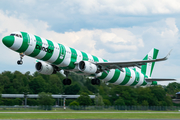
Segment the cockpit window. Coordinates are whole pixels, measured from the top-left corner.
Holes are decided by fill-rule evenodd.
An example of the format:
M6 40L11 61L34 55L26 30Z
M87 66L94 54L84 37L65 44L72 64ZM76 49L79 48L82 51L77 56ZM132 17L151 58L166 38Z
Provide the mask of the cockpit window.
M10 36L15 36L15 34L10 34Z
M22 38L22 35L18 34L10 34L10 36L14 36Z

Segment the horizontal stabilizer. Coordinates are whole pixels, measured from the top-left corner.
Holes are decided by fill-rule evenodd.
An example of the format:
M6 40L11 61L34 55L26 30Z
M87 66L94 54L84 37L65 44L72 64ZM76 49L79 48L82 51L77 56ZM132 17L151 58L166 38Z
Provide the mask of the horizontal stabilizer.
M146 78L144 79L148 82L157 81L176 81L176 79L170 79L158 78Z

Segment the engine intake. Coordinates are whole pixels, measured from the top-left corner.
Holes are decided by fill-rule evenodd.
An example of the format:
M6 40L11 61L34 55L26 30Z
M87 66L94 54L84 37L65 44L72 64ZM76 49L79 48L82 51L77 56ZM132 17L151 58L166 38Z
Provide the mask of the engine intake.
M44 62L37 62L35 66L35 67L37 71L38 72L42 74L49 75L53 74L55 71L54 67L51 65Z
M86 61L80 61L78 65L78 69L83 72L87 74L95 74L97 71L97 66L94 64L90 62Z

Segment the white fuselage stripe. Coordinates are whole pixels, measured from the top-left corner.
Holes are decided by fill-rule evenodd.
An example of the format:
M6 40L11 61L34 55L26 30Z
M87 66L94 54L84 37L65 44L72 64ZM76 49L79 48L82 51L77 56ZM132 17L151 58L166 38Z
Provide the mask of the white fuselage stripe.
M34 35L30 34L29 35L31 40L31 44L29 44L27 49L24 53L27 55L29 55L34 51L36 44L36 39Z
M82 53L78 50L76 50L77 55L77 59L76 62L79 62L83 60Z
M104 62L102 58L97 57L99 61L100 62Z
M115 69L110 69L110 70L107 76L102 80L107 81L108 81L112 79L115 73Z
M70 64L71 60L71 51L69 47L65 46L64 45L66 53L64 60L58 65L56 66L61 67L66 67Z
M91 55L87 53L86 53L88 57L88 61L94 62L94 60L92 56L93 55Z
M117 81L112 84L114 84L118 85L123 82L124 78L125 80L126 71L124 67L123 70L125 72L122 72L121 70L120 75Z
M129 86L130 85L135 81L135 76L136 78L134 70L130 69L129 69L131 73L131 77L128 82L129 83L125 84L125 86Z

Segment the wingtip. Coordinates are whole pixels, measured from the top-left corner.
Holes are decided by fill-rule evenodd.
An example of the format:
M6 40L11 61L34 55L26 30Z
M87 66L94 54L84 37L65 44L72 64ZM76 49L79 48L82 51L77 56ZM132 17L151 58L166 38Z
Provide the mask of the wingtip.
M165 59L167 60L169 57L173 49L172 48L166 56Z

